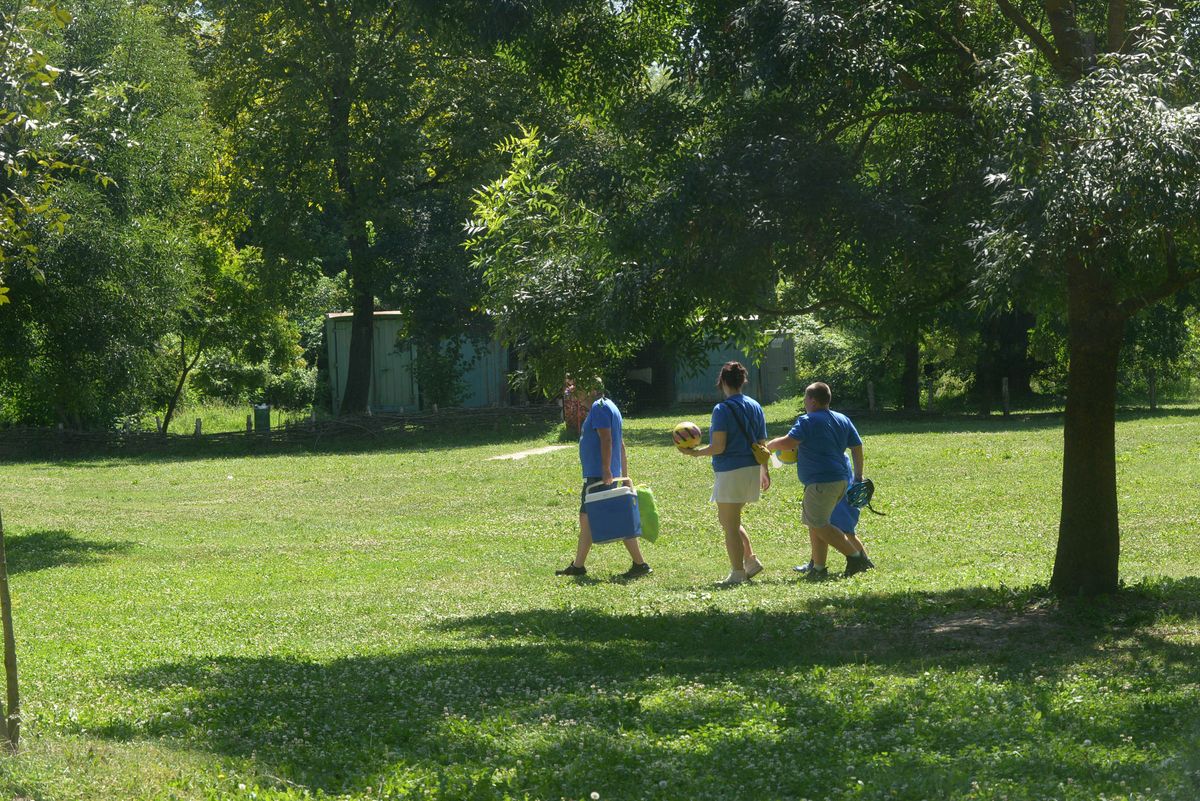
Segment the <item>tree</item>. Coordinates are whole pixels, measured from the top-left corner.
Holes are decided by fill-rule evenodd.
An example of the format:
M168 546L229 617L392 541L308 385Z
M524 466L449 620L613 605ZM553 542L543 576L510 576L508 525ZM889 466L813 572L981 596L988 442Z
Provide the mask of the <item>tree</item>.
M86 171L75 170L56 179L47 201L71 215L70 226L29 225L30 244L37 246L10 277L14 301L0 320L0 378L19 418L35 423L62 422L81 427L110 426L118 417L138 415L154 402L170 376L158 350L184 288L193 220L192 191L210 159L211 133L203 120L202 95L180 43L164 32L156 9L111 0L81 4L71 24L45 44L64 70L55 81L64 96L74 97L71 130L78 141L96 143L87 151L91 170L106 177L101 183Z
M12 3L0 11L0 162L4 168L0 178L0 306L9 302L9 288L4 285L6 273L15 267L27 269L41 277L32 259L37 247L31 242L33 231L42 224L61 232L68 218L51 200L52 191L62 175L87 173L93 155L74 131L70 114L73 98L58 79L64 70L52 65L42 43L72 20L71 14L54 0L40 3ZM96 172L96 180L103 182L110 180Z
M240 240L260 245L269 264L279 265L282 282L296 265L320 262L330 276L345 271L351 287L353 320L343 412L363 412L367 408L376 301L382 294L408 300L421 295L393 288L423 267L438 268L417 256L429 242L430 219L439 231L458 225L461 215L446 219L446 196L457 191L462 214L468 187L480 181L493 156L490 147L515 105L514 77L468 27L479 15L461 13L488 4L404 2L393 0L301 2L297 0L220 0L209 5L221 30L213 62L213 109L229 131L230 227Z
M996 157L987 180L997 189L992 213L982 221L975 245L984 272L979 281L981 292L1005 291L1016 275L1033 272L1066 306L1069 357L1061 521L1051 588L1061 595L1107 593L1118 589L1119 539L1115 459L1115 410L1118 364L1127 324L1133 315L1199 280L1200 230L1194 210L1200 202L1200 74L1185 51L1184 33L1195 12L1151 9L1138 25L1130 27L1133 5L1113 0L1104 13L1069 2L1045 2L1049 32L1043 32L1008 2L999 5L1027 39L997 60L980 103L981 119L993 134Z
M162 422L161 433L166 435L192 373L207 355L218 349L259 362L266 355L296 355L295 337L286 316L278 309L262 286L261 254L254 248L239 249L209 234L196 244L188 260L189 277L172 319L171 331L164 339L174 367L174 387L169 396Z

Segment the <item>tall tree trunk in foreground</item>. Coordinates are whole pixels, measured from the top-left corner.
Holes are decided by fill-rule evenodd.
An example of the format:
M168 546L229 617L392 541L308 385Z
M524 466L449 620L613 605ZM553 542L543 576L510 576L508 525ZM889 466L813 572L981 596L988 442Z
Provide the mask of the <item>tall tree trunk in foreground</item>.
M0 616L3 626L4 658L7 710L0 710L4 720L4 727L10 750L15 752L19 745L20 712L15 641L12 617L12 606L9 588L2 516L0 519Z
M1061 515L1058 544L1050 588L1060 596L1093 595L1118 590L1119 536L1115 458L1115 408L1118 360L1126 321L1119 307L1111 278L1100 269L1085 264L1079 255L1068 256L1068 334L1069 358L1067 400L1064 427L1064 454Z

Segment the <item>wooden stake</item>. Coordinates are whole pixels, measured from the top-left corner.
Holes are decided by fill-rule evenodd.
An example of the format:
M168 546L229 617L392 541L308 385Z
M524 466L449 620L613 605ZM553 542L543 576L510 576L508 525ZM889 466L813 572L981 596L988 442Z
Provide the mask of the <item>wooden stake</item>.
M4 656L6 687L7 712L4 716L5 730L10 749L15 752L19 745L20 711L15 640L12 617L12 606L8 580L2 516L0 519L0 616L3 624Z

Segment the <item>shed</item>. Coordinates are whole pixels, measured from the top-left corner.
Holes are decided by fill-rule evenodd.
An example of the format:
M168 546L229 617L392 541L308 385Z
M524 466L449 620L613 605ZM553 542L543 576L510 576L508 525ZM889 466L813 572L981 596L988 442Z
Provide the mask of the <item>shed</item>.
M732 345L711 349L705 353L706 363L702 365L680 365L675 372L675 397L678 402L720 401L723 395L715 385L721 366L734 359L747 367L749 374L746 392L764 404L779 400L785 381L794 373L795 357L795 346L793 338L786 334L776 334L763 350L751 354ZM762 359L756 366L755 359Z
M374 317L374 336L369 407L372 411L389 412L424 409L419 383L413 373L415 355L413 346L399 337L403 319L401 311L376 311ZM463 376L467 391L461 406L473 408L504 405L508 403L507 382L508 353L506 349L494 340L480 352L469 342L464 347L463 354L469 366ZM352 313L327 313L325 320L325 333L334 412L339 411L347 380Z

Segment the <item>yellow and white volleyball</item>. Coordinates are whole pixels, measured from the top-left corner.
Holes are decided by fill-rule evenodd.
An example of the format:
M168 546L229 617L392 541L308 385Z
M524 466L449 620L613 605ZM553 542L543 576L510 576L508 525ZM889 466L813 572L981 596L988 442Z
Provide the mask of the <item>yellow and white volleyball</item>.
M795 464L797 461L797 452L794 448L789 450L783 450L775 451L775 453L780 462L784 464Z
M673 442L680 450L694 448L701 444L701 431L697 425L689 421L685 421L677 424L672 431Z

